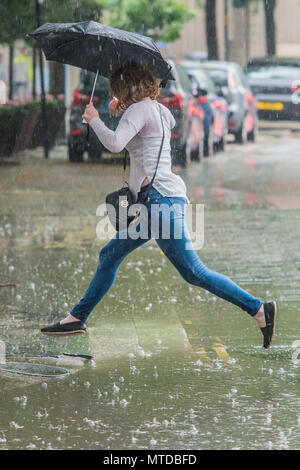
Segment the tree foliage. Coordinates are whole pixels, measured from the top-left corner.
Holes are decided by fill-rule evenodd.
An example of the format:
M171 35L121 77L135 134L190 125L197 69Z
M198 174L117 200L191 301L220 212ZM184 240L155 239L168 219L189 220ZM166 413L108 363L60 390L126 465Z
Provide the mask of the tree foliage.
M99 22L104 8L108 14L106 22L112 26L135 32L143 33L152 37L157 40L172 41L179 38L184 23L195 16L196 11L188 7L184 1L177 0L63 0L45 0L41 5L41 22L74 22L94 19ZM36 28L35 5L35 0L0 0L0 17L4 19L0 31L0 43L12 44L17 39L27 39L26 34Z
M188 7L185 1L179 0L106 0L104 7L108 12L107 22L112 26L129 31L136 32L150 36L155 40L162 40L167 42L171 42L180 38L182 29L185 22L191 19L196 15L197 11Z
M25 37L28 33L36 28L35 4L35 0L1 0L0 5L0 16L3 20L0 30L0 43L12 44L17 39L29 39ZM44 0L40 7L41 11L41 22L69 22L82 21L90 19L100 20L102 12L102 6L104 2L100 0Z

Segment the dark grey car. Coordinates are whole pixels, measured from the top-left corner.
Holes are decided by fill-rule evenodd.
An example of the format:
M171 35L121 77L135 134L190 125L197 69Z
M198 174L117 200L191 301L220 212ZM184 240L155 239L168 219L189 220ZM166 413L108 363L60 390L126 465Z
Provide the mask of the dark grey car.
M254 94L258 101L258 110L259 118L272 120L281 119L294 119L298 120L300 117L300 59L282 58L260 58L256 59L252 59L247 65L246 69L248 80Z

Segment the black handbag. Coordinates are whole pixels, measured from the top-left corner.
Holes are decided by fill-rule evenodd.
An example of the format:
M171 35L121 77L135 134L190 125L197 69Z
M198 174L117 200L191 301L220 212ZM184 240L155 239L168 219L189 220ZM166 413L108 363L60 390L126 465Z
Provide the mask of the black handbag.
M151 180L151 182L143 186L138 194L136 199L125 181L125 177L128 151L126 149L123 164L123 182L124 184L122 188L106 195L106 203L108 216L110 221L116 230L117 231L128 228L131 223L136 220L139 214L139 210L137 208L134 214L128 215L130 207L134 204L145 204L149 199L149 192L152 187L157 171L159 163L164 140L165 135L162 117L161 109L159 105L159 110L163 133L157 162L154 174Z

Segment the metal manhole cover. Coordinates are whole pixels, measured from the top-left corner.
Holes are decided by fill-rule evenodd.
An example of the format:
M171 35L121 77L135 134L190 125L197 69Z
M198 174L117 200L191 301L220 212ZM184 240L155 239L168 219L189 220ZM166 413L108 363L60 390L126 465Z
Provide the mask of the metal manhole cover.
M16 362L7 362L0 365L0 371L2 371L17 374L46 377L62 377L68 375L69 373L68 369L42 364L28 363Z

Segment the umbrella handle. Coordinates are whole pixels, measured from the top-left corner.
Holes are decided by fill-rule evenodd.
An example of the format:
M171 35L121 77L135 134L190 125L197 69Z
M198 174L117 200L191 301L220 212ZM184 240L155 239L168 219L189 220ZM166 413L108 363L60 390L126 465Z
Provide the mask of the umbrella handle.
M92 92L89 103L91 104L93 99L96 83L98 78L99 70L97 70L97 71L94 82L92 90ZM87 124L88 123L84 120L86 119L83 119L82 122L83 123Z
M92 101L94 94L96 83L98 78L99 70L97 70L97 71L94 82L92 92L90 99L90 103L92 103Z

